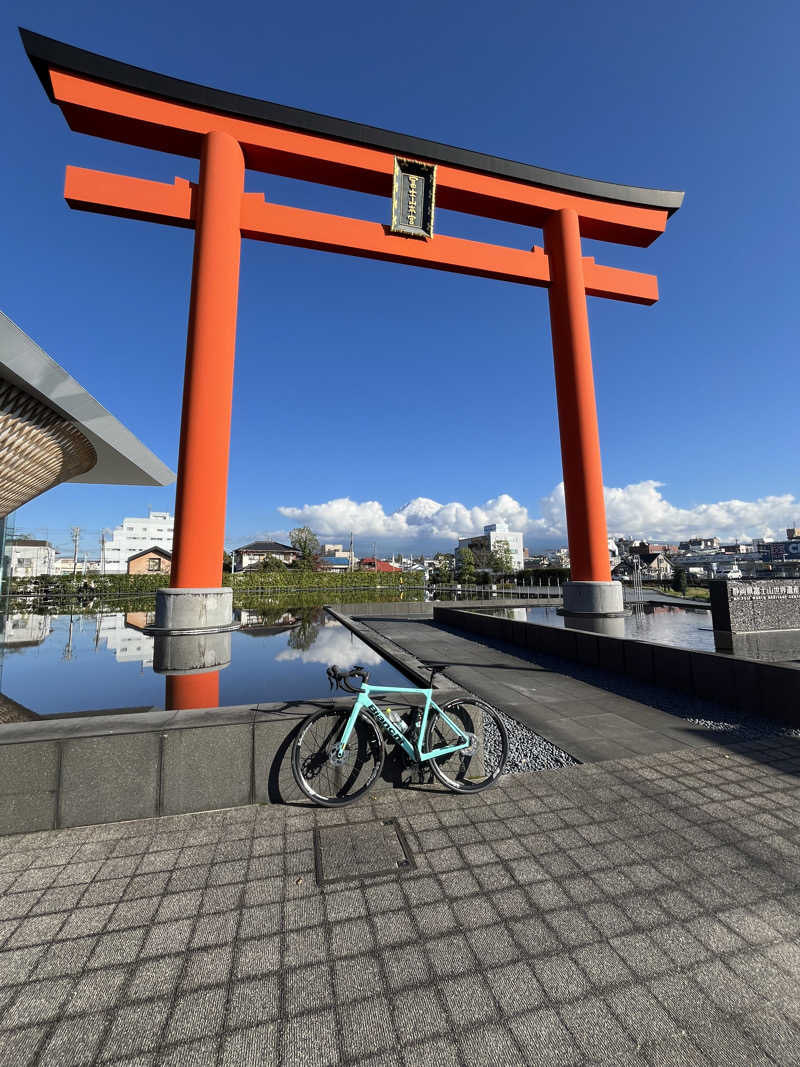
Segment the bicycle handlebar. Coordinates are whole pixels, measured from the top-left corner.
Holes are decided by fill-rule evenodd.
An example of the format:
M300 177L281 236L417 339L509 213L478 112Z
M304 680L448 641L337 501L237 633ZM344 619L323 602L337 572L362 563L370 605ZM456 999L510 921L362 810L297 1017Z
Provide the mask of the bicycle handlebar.
M367 683L369 679L369 672L364 668L360 666L355 666L349 671L340 671L338 667L334 664L329 667L326 672L329 682L330 688L333 689L335 684L337 692L340 688L353 693L357 691L348 684L348 680L355 677L360 678L363 684Z

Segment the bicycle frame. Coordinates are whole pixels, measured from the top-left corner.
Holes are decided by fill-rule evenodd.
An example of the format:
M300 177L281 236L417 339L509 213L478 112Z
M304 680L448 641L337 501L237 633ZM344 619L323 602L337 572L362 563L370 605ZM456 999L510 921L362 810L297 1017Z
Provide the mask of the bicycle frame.
M469 746L470 738L446 714L432 699L432 689L422 689L410 687L389 687L363 683L348 718L336 753L340 758L344 757L346 746L361 709L368 709L378 720L383 729L402 747L411 759L420 762L458 751ZM372 700L370 696L370 692L424 694L425 704L413 746L407 738ZM455 744L423 752L422 744L431 708L435 709L461 739Z

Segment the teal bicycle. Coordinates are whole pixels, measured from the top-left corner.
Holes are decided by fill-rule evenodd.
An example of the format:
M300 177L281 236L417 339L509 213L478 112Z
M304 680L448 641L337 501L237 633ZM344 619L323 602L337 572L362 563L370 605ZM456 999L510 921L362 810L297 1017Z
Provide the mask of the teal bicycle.
M361 666L344 673L334 665L326 671L331 685L358 695L350 712L326 707L306 719L292 747L292 769L298 786L315 803L326 806L340 806L357 800L371 788L381 773L385 758L384 733L404 751L409 760L421 766L427 763L436 777L447 788L460 793L474 793L493 784L501 774L508 755L508 732L498 712L487 703L471 697L452 700L440 707L432 698L434 675L448 665L429 663L431 671L430 688L424 689L369 685L369 673ZM408 706L403 714L385 705L385 694L411 694L425 699L422 706Z

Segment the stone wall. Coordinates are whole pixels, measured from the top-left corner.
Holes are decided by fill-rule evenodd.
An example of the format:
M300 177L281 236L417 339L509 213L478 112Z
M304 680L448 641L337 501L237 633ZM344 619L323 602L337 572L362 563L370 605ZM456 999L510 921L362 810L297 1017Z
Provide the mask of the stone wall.
M350 709L355 696L336 699L181 711L152 710L143 712L57 717L0 726L0 835L170 815L260 803L311 803L296 785L291 768L291 745L304 719L323 706ZM403 783L409 772L398 747L388 743L383 775L374 788L390 788ZM451 688L436 693L441 702L456 696L459 691ZM404 714L404 699L392 699L392 706Z
M719 653L690 650L638 640L508 619L465 609L434 607L434 621L471 633L629 676L662 687L686 692L698 697L784 721L794 726L800 725L800 669L782 664L760 662Z

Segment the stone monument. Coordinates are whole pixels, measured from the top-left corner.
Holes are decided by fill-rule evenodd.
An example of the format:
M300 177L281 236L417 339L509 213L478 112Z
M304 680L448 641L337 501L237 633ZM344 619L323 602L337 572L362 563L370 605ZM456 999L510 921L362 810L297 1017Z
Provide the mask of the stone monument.
M778 661L800 660L800 581L781 579L769 579L756 581L728 580L714 580L710 582L710 601L716 650L765 660Z

